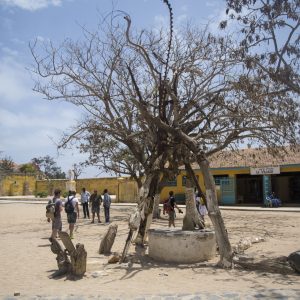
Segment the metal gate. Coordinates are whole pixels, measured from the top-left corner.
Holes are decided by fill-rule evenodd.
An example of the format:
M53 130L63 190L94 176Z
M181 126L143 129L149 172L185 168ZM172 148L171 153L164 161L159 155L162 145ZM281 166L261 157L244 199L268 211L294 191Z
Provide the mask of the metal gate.
M232 204L236 204L236 183L235 178L223 178L221 179L220 180L220 188L221 204L228 205Z

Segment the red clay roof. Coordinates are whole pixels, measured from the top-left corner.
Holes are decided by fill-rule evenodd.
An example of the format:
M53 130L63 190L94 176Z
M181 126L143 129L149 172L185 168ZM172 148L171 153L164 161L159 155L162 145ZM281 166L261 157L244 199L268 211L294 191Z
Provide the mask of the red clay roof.
M280 148L276 148L276 155L269 152L267 148L257 149L258 148L242 149L235 151L223 151L219 153L212 155L209 159L211 168L227 168L250 167L257 167L274 166L283 165L300 164L300 146L291 148L291 147ZM199 169L198 164L193 164L193 169Z

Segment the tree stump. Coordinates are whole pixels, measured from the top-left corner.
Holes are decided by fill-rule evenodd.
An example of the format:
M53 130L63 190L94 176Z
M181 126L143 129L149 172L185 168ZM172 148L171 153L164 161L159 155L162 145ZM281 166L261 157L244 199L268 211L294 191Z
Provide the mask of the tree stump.
M51 246L51 251L58 256L56 258L58 269L58 271L57 271L49 277L52 278L54 278L71 272L72 268L72 266L67 254L67 252L63 250L63 249L59 242L55 239L50 238Z
M58 256L56 258L59 270L50 277L60 276L66 274L68 275L83 276L86 271L87 253L84 248L84 244L77 244L75 248L67 232L60 231L59 235L64 246L66 247L64 251L62 247L59 242L55 239L50 238L51 246L51 251Z
M84 245L79 243L77 244L76 245L76 250L71 253L70 253L72 269L72 274L79 277L83 276L86 271L87 253L85 250Z
M111 253L111 249L112 247L117 233L118 225L114 224L115 225L110 225L106 233L101 241L99 249L99 254L109 254Z

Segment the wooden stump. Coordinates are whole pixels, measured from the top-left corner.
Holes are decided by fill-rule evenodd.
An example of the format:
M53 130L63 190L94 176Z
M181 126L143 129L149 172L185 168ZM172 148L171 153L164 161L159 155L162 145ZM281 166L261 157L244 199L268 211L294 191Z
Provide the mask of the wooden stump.
M71 272L72 268L71 263L66 252L63 249L59 242L55 239L50 238L51 246L51 250L53 253L57 255L56 258L58 269L55 273L50 276L50 278L53 278L59 276L64 275Z
M79 277L82 277L86 271L87 256L87 252L85 250L84 245L79 243L74 247L69 235L67 232L59 232L60 238L66 249L64 251L60 243L55 239L49 239L51 243L51 251L57 255L56 259L59 270L51 276L52 278L58 276L65 274L72 275Z
M83 276L86 271L87 253L85 250L84 245L79 243L77 244L76 245L76 250L71 253L70 253L72 269L72 274L79 277Z
M114 224L112 225L110 225L106 233L101 241L99 249L99 254L109 254L111 253L111 249L112 247L117 233L118 225Z

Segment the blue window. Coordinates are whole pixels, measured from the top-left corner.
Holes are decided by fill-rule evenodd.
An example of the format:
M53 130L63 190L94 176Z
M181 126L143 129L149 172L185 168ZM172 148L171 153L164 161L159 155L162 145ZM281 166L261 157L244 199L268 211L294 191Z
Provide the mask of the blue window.
M228 175L213 175L215 182L216 185L220 185L220 181L223 179L228 178Z
M160 183L161 186L177 186L177 178L175 175L173 179L170 179L166 181Z

